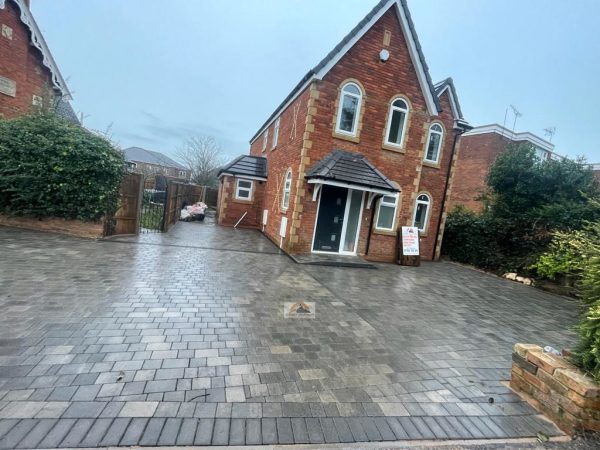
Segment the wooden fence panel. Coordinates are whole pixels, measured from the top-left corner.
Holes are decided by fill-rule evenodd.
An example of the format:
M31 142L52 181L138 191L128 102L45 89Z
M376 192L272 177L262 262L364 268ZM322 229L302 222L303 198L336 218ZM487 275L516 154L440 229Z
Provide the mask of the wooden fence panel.
M143 175L132 173L126 173L121 181L120 192L120 205L114 216L106 221L105 235L109 236L113 235L128 234L137 234L139 230L139 222L140 210L143 192Z

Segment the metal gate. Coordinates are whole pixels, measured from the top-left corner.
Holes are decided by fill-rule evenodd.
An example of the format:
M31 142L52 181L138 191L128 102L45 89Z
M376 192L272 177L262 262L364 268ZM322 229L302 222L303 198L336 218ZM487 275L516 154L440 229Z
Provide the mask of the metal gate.
M166 190L144 189L141 208L140 211L139 232L144 233L161 233L164 229L164 225L165 205L168 193L168 187Z

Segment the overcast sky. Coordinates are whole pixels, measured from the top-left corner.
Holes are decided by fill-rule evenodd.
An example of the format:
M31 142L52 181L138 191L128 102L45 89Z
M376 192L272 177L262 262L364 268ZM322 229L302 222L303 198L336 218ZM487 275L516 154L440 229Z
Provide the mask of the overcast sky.
M190 133L213 135L221 144L228 158L248 151L248 140L302 76L334 47L374 6L377 0L169 0L32 0L32 10L72 92L75 111L84 113L84 125L104 131L109 125L120 146L139 146L172 155ZM473 125L503 123L507 106L513 103L523 115L518 120L514 131L530 131L544 138L544 128L556 126L554 141L558 153L571 156L584 155L593 162L600 162L600 147L598 140L600 92L597 86L600 72L600 34L598 30L599 0L409 0L409 5L434 83L448 76L453 76L465 117ZM513 117L509 115L508 126L512 129Z

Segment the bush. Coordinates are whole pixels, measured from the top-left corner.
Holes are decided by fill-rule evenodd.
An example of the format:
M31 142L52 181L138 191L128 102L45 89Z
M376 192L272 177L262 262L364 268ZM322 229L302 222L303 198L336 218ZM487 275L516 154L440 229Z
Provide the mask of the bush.
M52 115L35 115L9 120L0 120L0 209L7 213L18 215L32 215L38 217L61 217L85 220L97 220L108 211L116 209L119 185L124 169L123 154L105 139Z

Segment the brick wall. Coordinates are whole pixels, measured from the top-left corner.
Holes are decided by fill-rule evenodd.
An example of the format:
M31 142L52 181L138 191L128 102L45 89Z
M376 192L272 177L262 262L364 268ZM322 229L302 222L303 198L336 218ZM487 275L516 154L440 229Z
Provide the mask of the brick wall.
M504 151L510 140L496 133L489 133L460 137L460 144L449 203L449 210L460 204L474 211L480 211L483 207L483 203L478 199L485 190L485 181L488 171L498 155Z
M523 395L526 401L539 411L545 414L564 431L570 434L586 430L600 431L600 386L590 378L585 376L566 359L562 357L543 352L541 347L528 344L516 344L514 350L510 386Z
M13 1L7 0L4 9L0 9L0 27L4 29L4 33L0 33L0 76L7 78L16 82L16 97L0 93L0 117L11 118L30 113L37 107L32 106L33 94L43 99L42 107L49 108L54 107L55 97L50 72L42 63L42 57L39 51L30 44L30 32L20 19L20 10ZM12 38L4 36L12 34Z
M252 199L248 201L235 199L235 194L236 178L231 176L223 176L220 180L218 196L218 203L219 207L217 219L218 224L226 226L234 226L243 215L247 213L238 226L242 228L260 228L262 220L262 205L264 201L265 183L254 180L253 185Z

